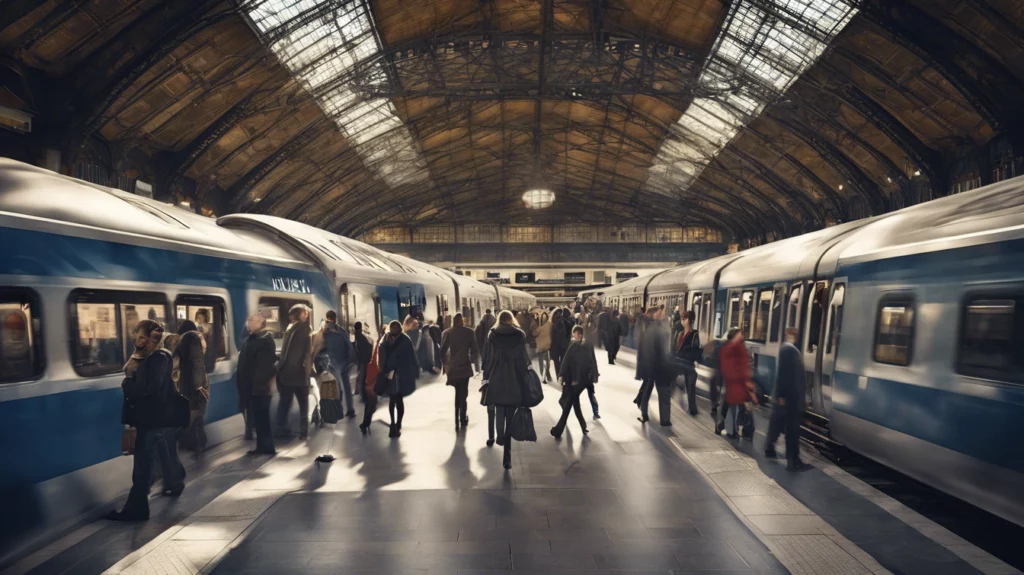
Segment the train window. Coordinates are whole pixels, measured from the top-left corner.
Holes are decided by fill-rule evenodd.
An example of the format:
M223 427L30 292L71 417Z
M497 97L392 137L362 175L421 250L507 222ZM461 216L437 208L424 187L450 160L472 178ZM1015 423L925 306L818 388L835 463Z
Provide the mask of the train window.
M167 297L159 293L108 291L78 289L71 292L69 302L72 336L72 364L78 374L89 377L112 374L119 372L134 351L134 331L139 322L145 319L155 320L165 326L165 335L171 328L166 322Z
M1004 296L994 297L975 297L970 299L964 309L958 354L957 372L965 375L1001 381L1024 382L1024 356L1019 351L1024 345L1024 296L1008 297Z
M703 308L701 314L701 324L706 326L709 341L711 338L711 334L712 300L711 293L705 293L703 299Z
M216 362L227 360L229 353L225 306L224 301L218 297L200 296L179 296L175 302L177 325L187 319L191 320L197 325L199 333L203 336L206 346L205 361L208 373L214 371Z
M701 318L702 309L703 293L694 293L691 303L690 310L694 313L695 323L692 329L699 330L703 325L702 316Z
M740 327L744 337L749 338L751 337L751 330L753 322L754 300L755 294L755 290L749 290L742 292L742 312L741 310L742 321Z
M38 296L32 290L12 288L0 288L0 384L34 379L42 374L43 366L40 307Z
M302 304L313 310L310 300L275 297L261 297L258 301L257 307L267 320L265 329L271 334L275 341L277 352L281 349L284 334L289 324L289 311L294 305ZM313 313L311 310L308 320L312 326L313 318Z
M781 318L783 314L783 298L785 288L780 286L775 288L774 292L773 301L771 308L769 332L769 342L777 342L779 339Z
M877 315L874 348L874 361L882 363L905 366L910 364L912 357L912 353L914 329L914 302L905 296L886 297L880 302Z
M736 292L729 295L729 305L728 328L730 329L736 329L740 327L741 319L742 302L740 293Z
M809 326L806 351L813 352L817 349L824 312L827 304L828 282L820 281L815 284L809 311Z
M753 329L751 336L751 341L757 341L764 342L767 337L772 301L772 291L768 290L762 290L759 295Z
M786 328L799 328L800 310L800 304L802 289L802 285L798 283L794 285L790 294L788 306L786 312Z

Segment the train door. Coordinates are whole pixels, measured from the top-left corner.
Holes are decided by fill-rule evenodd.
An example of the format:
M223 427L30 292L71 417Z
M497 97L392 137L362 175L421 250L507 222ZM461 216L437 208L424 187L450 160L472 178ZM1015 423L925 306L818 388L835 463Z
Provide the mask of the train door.
M835 367L835 359L838 354L841 337L841 332L846 286L846 278L841 278L836 280L833 286L823 336L823 349L820 355L819 376L821 383L821 391L823 407L823 415L829 416L832 405L832 385Z
M350 333L354 333L354 325L357 321L362 324L364 334L372 338L383 326L383 321L381 307L376 287L368 284L343 284L339 290L339 322Z
M806 373L807 408L819 414L823 412L823 402L821 392L821 382L819 377L822 348L823 332L822 328L826 318L830 282L825 279L808 284L808 293L805 299L805 332L803 336L803 356Z

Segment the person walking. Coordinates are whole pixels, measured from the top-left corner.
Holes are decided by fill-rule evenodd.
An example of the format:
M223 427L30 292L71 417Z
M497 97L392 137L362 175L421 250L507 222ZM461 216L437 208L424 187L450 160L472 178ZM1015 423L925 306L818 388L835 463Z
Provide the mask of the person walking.
M512 438L509 429L515 410L522 405L522 388L530 362L526 342L526 335L519 327L511 311L505 310L498 315L498 323L490 332L484 354L483 378L487 387L485 402L488 408L488 419L489 435L493 436L492 429L497 427L497 443L504 446L503 463L504 469L511 469Z
M322 330L323 346L330 359L330 370L340 387L346 408L344 417L355 417L355 412L352 389L349 374L351 364L355 361L355 353L348 332L337 323L337 313L333 310L329 310L325 315L325 323Z
M728 342L721 347L719 354L719 363L725 387L725 401L727 408L725 419L725 429L728 437L733 439L737 438L737 423L740 407L748 400L747 383L751 377L751 370L749 354L743 340L742 332L738 329L734 328L727 333Z
M773 403L766 441L765 456L772 458L777 457L776 444L780 433L785 433L785 445L788 471L804 471L812 468L802 461L799 454L800 429L805 405L805 372L801 353L795 344L799 333L796 328L786 328L784 341L779 351L777 371L773 393Z
M178 390L189 401L190 411L190 423L179 435L179 440L183 447L192 451L197 459L204 453L207 443L204 423L210 392L206 361L206 341L192 321L184 320L178 328L178 341L172 355L178 370Z
M468 425L467 401L469 380L474 374L474 365L478 365L479 357L479 349L477 345L474 331L470 328L463 325L464 318L460 312L453 316L453 326L443 332L441 338L440 355L444 369L447 374L447 385L454 387L455 393L455 429L464 428Z
M536 323L534 329L534 335L538 365L538 373L542 378L542 383L547 383L552 380L550 373L550 354L552 338L552 325L546 312L543 312Z
M605 338L604 342L608 357L608 361L610 365L614 365L620 345L622 334L621 327L617 310L610 310L605 313L609 316L607 319L606 324Z
M620 310L616 310L618 320L620 327L620 333L624 344L628 342L625 341L630 337L630 320L629 313Z
M562 406L562 414L555 426L550 430L552 437L560 438L565 428L570 410L574 411L581 428L583 435L588 433L587 426L581 410L579 398L585 389L592 389L600 375L598 370L595 352L593 345L583 339L583 330L582 326L576 326L572 332L573 341L566 352L560 371L558 375L563 387L563 394L560 402Z
M493 328L497 321L491 309L486 309L485 313L478 324L475 329L475 335L477 340L478 348L482 352L485 347L490 330Z
M597 332L599 345L606 347L610 332L610 319L611 321L610 309L602 307L594 319L597 327Z
M374 345L363 331L363 325L361 321L354 324L354 348L357 367L357 381L354 387L353 393L358 394L362 394L367 382L367 369L372 359Z
M664 318L664 308L649 308L648 319L642 332L637 358L638 376L643 382L642 392L639 404L641 415L638 419L643 424L649 421L648 408L650 397L654 389L657 388L659 404L659 417L661 426L671 427L671 394L675 377L674 360L671 355L669 340L670 336L668 323Z
M567 347L565 344L566 336L566 325L562 320L563 310L559 308L555 308L551 316L551 321L550 348L549 350L550 356L554 363L556 376L560 372L561 362Z
M409 338L414 350L419 368L423 371L432 372L434 368L433 347L431 339L429 335L429 329L412 315L406 317L402 325L404 334Z
M291 432L288 426L288 418L293 398L297 401L300 413L300 440L308 439L310 378L312 367L312 335L309 320L309 310L304 304L297 304L289 310L290 324L287 328L283 338L280 359L276 364L277 378L277 387L280 398L277 411L278 436L290 436Z
M433 362L433 368L439 372L442 370L442 361L440 351L441 342L444 329L448 329L448 327L441 328L446 318L441 318L435 323L428 323L427 330L430 337Z
M378 358L380 370L386 374L388 379L387 394L389 398L389 412L391 423L389 437L400 438L405 409L404 398L414 392L420 371L420 364L410 334L423 334L418 328L418 323L413 317L407 317L404 332L403 327L398 321L392 321L387 335L381 344Z
M361 433L365 435L370 433L370 427L373 415L378 405L378 397L375 390L376 381L380 372L379 353L380 344L388 337L387 334L381 336L373 346L370 356L370 360L365 369L364 383L362 390L364 405L364 414L362 422L359 426Z
M688 410L691 416L696 416L698 412L696 400L696 385L697 379L696 364L701 361L703 353L698 332L692 328L695 317L694 311L688 310L683 313L681 323L682 329L678 334L675 344L675 354L684 382L684 389L686 393Z
M172 377L173 361L171 353L159 347L165 330L158 321L146 319L138 322L134 328L134 352L124 368L125 377L122 383L123 401L121 423L136 429L132 484L127 500L121 511L112 511L106 518L117 521L143 521L149 519L149 496L152 479L152 468L154 460L158 461L161 468L165 495L179 496L185 488L185 470L177 456L176 439L180 423L175 421L173 403L177 394Z
M248 452L249 455L276 455L272 433L270 413L270 406L276 372L276 348L272 334L266 331L266 317L261 313L256 313L247 320L248 336L245 340L239 353L236 375L236 382L239 393L239 408L248 412L248 419L252 420L256 438L256 447Z

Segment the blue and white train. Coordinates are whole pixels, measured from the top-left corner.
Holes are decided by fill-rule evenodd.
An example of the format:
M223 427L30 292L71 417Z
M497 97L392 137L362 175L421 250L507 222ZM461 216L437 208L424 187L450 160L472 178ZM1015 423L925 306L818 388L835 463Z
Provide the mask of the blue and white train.
M359 320L372 339L387 323L417 310L441 324L460 311L472 326L487 308L530 307L536 300L529 294L485 284L293 221L256 215L231 215L215 220L166 204L84 182L12 160L0 159L0 344L0 505L5 513L0 525L0 565L93 513L130 488L131 458L120 456L121 368L131 351L133 326L142 318L155 318L174 330L183 319L195 319L209 339L207 363L211 382L211 399L206 418L211 444L243 433L234 380L235 361L246 318L259 309L268 317L268 327L279 339L286 326L288 308L299 302L311 307L317 322L327 309L336 309L349 329Z
M831 436L851 449L1015 523L1024 524L1024 445L1014 435L1024 417L1024 178L1016 178L987 187L697 263L683 265L602 290L603 303L627 311L658 304L692 310L703 342L722 337L730 328L741 328L752 356L757 382L766 394L771 393L779 345L786 327L797 328L807 374L807 409L818 421L826 421ZM701 366L699 386L706 392L710 373Z

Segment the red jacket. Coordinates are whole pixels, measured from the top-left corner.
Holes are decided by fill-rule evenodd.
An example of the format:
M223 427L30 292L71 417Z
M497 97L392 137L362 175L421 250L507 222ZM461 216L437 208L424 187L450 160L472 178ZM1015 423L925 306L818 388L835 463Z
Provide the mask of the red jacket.
M721 348L719 354L719 366L726 389L725 400L727 405L739 405L749 400L747 382L751 380L752 375L749 355L746 347L743 342L730 341Z
M366 378L364 388L364 399L367 400L377 398L374 389L377 377L380 372L378 364L378 355L379 341L373 345L372 358L366 369Z

